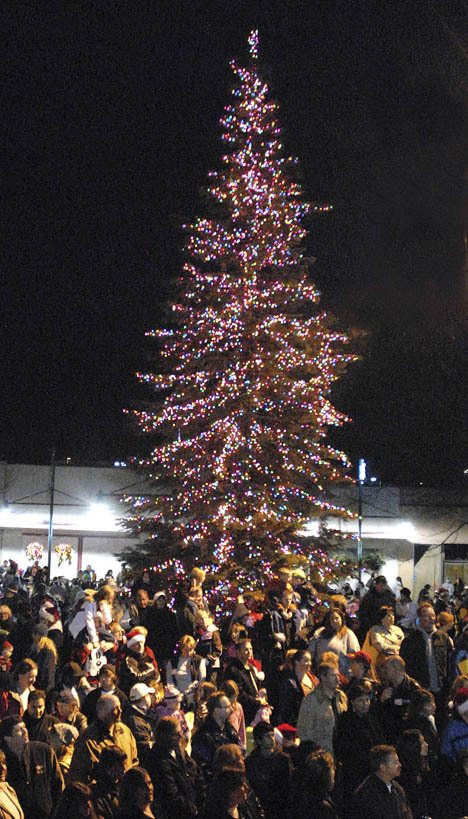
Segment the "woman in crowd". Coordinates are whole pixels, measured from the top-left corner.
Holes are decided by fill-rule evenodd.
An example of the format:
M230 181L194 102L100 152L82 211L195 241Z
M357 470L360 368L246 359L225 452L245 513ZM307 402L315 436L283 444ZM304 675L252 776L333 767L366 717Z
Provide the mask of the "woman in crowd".
M90 788L81 782L72 782L66 786L59 800L56 808L53 814L53 819L98 819L95 814L92 802L92 793Z
M167 684L175 686L184 696L185 701L188 706L193 705L194 694L196 689L201 682L206 679L206 660L195 653L196 641L191 635L185 635L180 638L178 650L173 659L167 662L166 669L166 678Z
M278 712L275 716L275 724L287 723L296 727L301 702L306 695L312 692L318 683L318 679L311 674L312 659L310 652L301 649L288 652L285 666L278 690Z
M401 766L401 770L398 781L404 790L413 814L413 819L420 819L429 815L429 784L428 775L429 771L428 760L428 746L421 732L415 729L405 729L397 741L397 752Z
M70 725L76 728L80 735L87 729L87 718L79 709L78 701L70 690L63 690L58 695L55 704L55 712L60 722Z
M436 773L440 751L440 740L435 720L436 707L434 695L430 692L420 688L413 696L410 703L406 725L407 729L416 729L421 732L428 747L428 762L431 772Z
M20 661L16 667L14 673L14 684L13 693L18 696L21 706L21 714L27 709L27 707L30 691L34 689L37 678L38 671L38 667L35 661L29 658Z
M248 793L248 786L244 772L238 768L222 768L214 777L208 792L204 810L202 815L204 819L253 819L251 810L246 800Z
M58 653L55 643L47 636L48 628L46 624L38 623L33 630L33 644L30 650L30 657L37 663L37 687L43 690L47 693L51 691L55 688L55 681L58 659Z
M343 775L343 789L345 798L350 798L355 790L370 772L369 761L369 751L375 745L380 744L383 740L379 727L370 715L371 695L372 690L369 683L363 681L354 683L347 692L348 702L348 709L338 717L334 746L337 760L341 763Z
M67 782L71 763L74 751L74 746L79 734L77 729L73 726L66 723L62 723L58 722L50 728L47 741L56 753L57 758L65 783Z
M349 659L348 655L356 653L360 649L359 642L354 632L346 626L344 619L344 615L338 608L333 608L327 612L324 621L324 625L315 632L309 644L309 651L312 657L315 670L319 667L322 655L325 651L332 651L338 656L340 673L347 677L349 674Z
M15 790L7 783L8 772L5 753L0 750L0 819L24 819L24 814L20 804Z
M329 819L339 819L339 815L331 799L335 778L335 771L333 759L330 753L320 750L310 753L305 763L302 780L298 782L297 787L291 794L288 815L289 819Z
M371 627L366 637L363 648L371 657L374 666L378 666L386 656L393 654L399 654L401 644L404 638L404 634L401 628L394 623L394 612L391 606L384 605L380 608L378 616L379 620L378 624Z
M242 705L238 702L239 692L239 688L234 680L226 679L219 688L224 692L228 698L231 704L231 711L228 720L238 735L241 749L245 752L247 747L246 730L244 711Z
M148 773L144 768L138 767L134 767L127 771L123 776L120 787L120 808L116 819L143 819L148 816L151 819L155 819L155 814L153 811L153 798L154 794L152 781Z

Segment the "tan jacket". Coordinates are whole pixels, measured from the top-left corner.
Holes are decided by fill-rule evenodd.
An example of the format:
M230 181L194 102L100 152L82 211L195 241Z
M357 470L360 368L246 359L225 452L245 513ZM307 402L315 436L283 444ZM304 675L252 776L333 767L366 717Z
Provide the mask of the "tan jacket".
M297 730L301 741L311 740L320 745L322 749L333 754L333 735L335 727L335 717L330 698L325 693L320 683L316 689L305 697L301 703L297 725ZM347 696L339 689L336 694L336 709L339 715L348 709Z
M79 737L76 741L68 778L68 782L79 781L88 784L92 778L94 768L98 762L103 749L110 746L115 745L126 753L125 771L139 764L136 742L132 732L124 723L118 722L108 730L97 719Z

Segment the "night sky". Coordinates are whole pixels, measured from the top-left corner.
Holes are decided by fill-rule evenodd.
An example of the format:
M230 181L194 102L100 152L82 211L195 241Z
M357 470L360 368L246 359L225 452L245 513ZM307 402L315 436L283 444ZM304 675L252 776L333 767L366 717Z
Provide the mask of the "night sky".
M219 119L231 91L230 57L244 58L249 29L259 26L264 72L279 103L286 149L299 157L305 196L309 201L333 203L334 214L310 218L307 252L317 259L311 271L326 304L352 332L365 331L358 344L364 358L337 387L334 400L355 419L353 424L333 437L355 459L362 454L383 483L461 483L468 461L467 410L468 404L466 295L463 289L468 80L466 3L462 2L401 2L376 0L313 2L95 2L3 4L0 16L4 67L1 90L2 168L1 337L2 373L0 458L21 462L48 462L53 444L59 458L83 464L111 461L144 451L146 442L135 436L121 410L143 396L133 374L146 367L151 345L143 333L158 323L182 263L183 223L206 211L202 193L209 170L218 167L221 151Z

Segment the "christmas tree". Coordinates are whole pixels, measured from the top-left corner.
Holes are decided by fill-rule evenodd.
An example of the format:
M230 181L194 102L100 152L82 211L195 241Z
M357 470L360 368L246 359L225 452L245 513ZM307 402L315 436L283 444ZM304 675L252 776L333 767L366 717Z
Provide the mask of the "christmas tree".
M250 58L247 68L231 63L236 80L232 100L221 121L226 148L221 171L212 173L208 190L213 204L212 215L188 226L187 259L180 282L180 297L173 304L169 326L148 333L158 344L155 372L138 374L141 380L153 386L156 400L147 409L134 411L142 431L156 437L151 457L139 463L157 487L155 498L133 497L131 524L134 531L148 535L143 551L152 567L182 575L187 565L205 565L220 582L234 577L244 587L267 575L280 554L308 554L311 547L296 535L312 519L347 514L345 509L333 507L328 491L332 483L347 480L347 456L326 444L327 429L348 420L330 403L330 387L355 357L346 350L347 337L335 329L333 319L320 309L318 292L310 280L304 253L305 230L302 221L309 209L295 180L296 162L283 154L277 107L258 71L258 34L254 32L249 36ZM326 567L325 553L315 553L315 561Z

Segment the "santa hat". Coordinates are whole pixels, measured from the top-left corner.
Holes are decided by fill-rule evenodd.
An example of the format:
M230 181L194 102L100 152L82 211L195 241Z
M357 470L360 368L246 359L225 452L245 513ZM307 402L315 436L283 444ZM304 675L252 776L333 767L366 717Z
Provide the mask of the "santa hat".
M455 708L460 716L468 715L468 687L463 687L457 691L454 697L453 702Z
M126 636L127 638L127 647L130 648L139 644L144 645L146 637L145 633L141 633L143 632L138 628L140 627L135 627L128 632Z
M55 623L59 618L60 620L60 615L56 607L53 604L45 602L40 608L39 611L39 619L51 624Z

